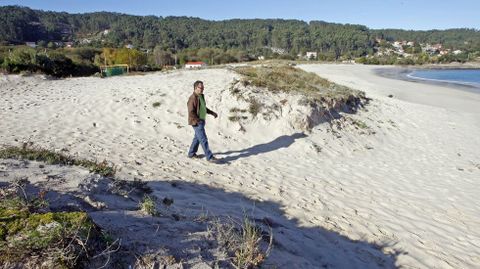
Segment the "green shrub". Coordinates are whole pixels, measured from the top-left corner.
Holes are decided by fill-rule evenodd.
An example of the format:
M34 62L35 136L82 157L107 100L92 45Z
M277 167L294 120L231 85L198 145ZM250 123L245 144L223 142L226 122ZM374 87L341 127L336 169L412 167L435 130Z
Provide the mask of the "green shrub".
M80 76L91 75L99 71L98 67L88 63L83 62L75 63L63 53L60 51L37 52L36 49L19 47L21 48L14 48L9 54L4 54L2 66L7 72L14 73L18 73L24 71L45 73L46 74L57 77Z
M95 225L85 212L57 212L39 213L31 212L27 206L20 198L13 196L2 196L0 202L0 218L2 221L0 227L0 263L4 265L21 264L27 269L31 265L45 264L46 267L57 268L72 268L80 266L81 262L87 260L100 245L106 246L99 228Z

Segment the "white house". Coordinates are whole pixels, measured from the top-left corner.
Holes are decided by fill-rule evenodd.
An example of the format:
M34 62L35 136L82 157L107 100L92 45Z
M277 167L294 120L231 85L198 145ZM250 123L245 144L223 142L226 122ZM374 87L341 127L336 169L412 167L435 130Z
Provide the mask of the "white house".
M89 44L93 41L91 39L87 38L82 38L84 39L80 40L80 44L86 45L84 44Z
M37 47L36 43L34 42L26 42L25 44L30 47L35 48Z
M306 58L309 59L316 59L317 57L317 52L306 52Z
M267 47L265 48L270 48L273 53L276 53L282 55L287 54L286 50L282 48L272 47Z
M200 62L188 62L185 64L185 68L187 69L200 68L206 67L204 66L208 65L204 62L198 61Z
M394 41L396 42L393 42L392 46L397 49L402 48L402 42L398 41Z

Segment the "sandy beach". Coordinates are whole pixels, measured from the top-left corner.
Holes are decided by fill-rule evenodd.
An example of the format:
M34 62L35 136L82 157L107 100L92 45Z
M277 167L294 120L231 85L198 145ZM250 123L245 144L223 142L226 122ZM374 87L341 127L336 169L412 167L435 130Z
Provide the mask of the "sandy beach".
M178 220L140 216L134 202L123 202L85 187L85 179L94 180L88 172L76 167L46 166L40 169L38 163L0 160L0 181L10 181L16 177L26 176L35 185L60 194L70 193L105 203L105 209L89 213L99 226L123 238L123 243L154 251L167 247L177 250L174 254L188 261L187 269L201 264L214 268L202 243L204 225L192 220L203 214L240 217L246 212L258 221L269 219L275 244L265 267L297 268L478 268L480 261L480 112L480 95L450 86L444 86L392 79L375 75L375 68L392 68L357 65L314 64L298 66L341 85L364 91L371 101L355 114L342 114L345 121L319 124L306 133L291 125L289 120L297 109L294 97L282 96L287 101L278 118L268 120L259 117L247 120L243 125L229 120L232 109L248 106L231 95L230 86L239 75L227 69L182 70L102 79L92 77L51 80L38 76L0 75L0 145L19 145L24 142L87 159L108 160L118 166L117 178L128 180L140 179L148 182L159 200L168 197L176 201L163 212L183 216ZM226 163L219 165L187 158L187 152L194 131L187 124L186 103L195 80L204 80L207 105L219 114L218 119L208 118L206 129L212 151ZM363 129L347 123L354 121L365 123ZM53 182L46 175L55 175L63 180Z

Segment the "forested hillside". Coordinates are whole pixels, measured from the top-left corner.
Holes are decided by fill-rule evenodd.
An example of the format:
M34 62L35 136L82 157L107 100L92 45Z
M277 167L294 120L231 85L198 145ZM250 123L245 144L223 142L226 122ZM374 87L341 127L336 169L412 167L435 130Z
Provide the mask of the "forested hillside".
M238 49L250 52L255 52L270 48L279 48L292 55L307 51L316 51L336 58L341 55L353 57L363 56L373 52L376 38L391 40L409 40L418 42L441 43L445 46L467 50L480 50L480 31L473 29L456 29L440 31L373 30L361 25L339 24L316 21L306 22L298 20L262 19L211 21L198 18L184 17L135 16L116 13L102 12L79 14L40 11L18 6L0 6L0 42L19 44L28 41L40 42L59 41L70 41L79 46L104 47L122 47L128 44L145 49L157 47L174 50L203 48Z

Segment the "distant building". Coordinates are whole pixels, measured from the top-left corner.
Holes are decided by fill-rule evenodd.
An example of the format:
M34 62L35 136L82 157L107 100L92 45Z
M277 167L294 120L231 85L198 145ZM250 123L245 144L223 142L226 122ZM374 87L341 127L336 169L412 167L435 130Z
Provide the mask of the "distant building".
M317 52L306 52L306 58L309 59L317 59Z
M276 53L282 55L287 54L286 50L282 48L272 47L265 46L264 48L270 49L273 53Z
M208 65L204 62L199 61L197 62L188 62L185 64L185 68L187 69L202 68L207 66Z
M93 41L92 40L88 38L83 38L85 39L80 40L80 44L85 45L85 44L89 44Z
M442 45L440 44L429 45L428 43L423 46L422 47L422 51L426 52L432 55L433 54L439 54L442 49Z
M70 48L74 47L73 46L73 42L65 42L65 47Z
M392 45L394 48L398 49L402 48L402 42L399 41L395 41Z
M30 47L35 48L37 47L37 46L35 42L27 42L24 44Z
M258 56L257 59L260 60L265 60L265 57L263 56Z
M132 49L135 47L131 44L127 44L126 46L125 44L125 48Z
M463 53L463 51L461 50L456 50L452 52L455 56L456 55Z

